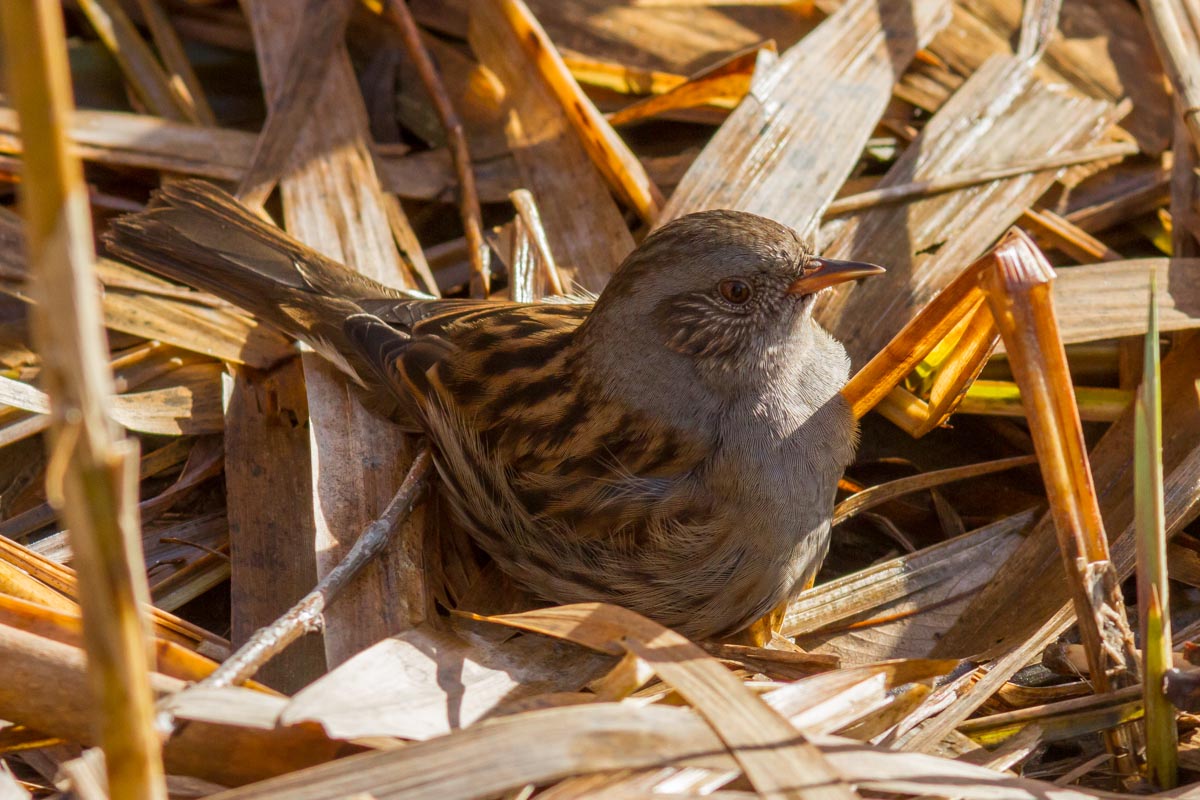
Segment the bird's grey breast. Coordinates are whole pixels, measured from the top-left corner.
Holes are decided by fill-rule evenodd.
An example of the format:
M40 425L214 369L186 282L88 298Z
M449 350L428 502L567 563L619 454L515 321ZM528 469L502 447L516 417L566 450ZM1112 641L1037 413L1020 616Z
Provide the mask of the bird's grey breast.
M837 482L854 453L857 426L840 391L848 374L848 364L841 344L821 330L803 358L790 362L787 369L730 408L722 420L721 444L708 475L716 484L712 489L723 496L730 515L738 519L746 547L756 551L764 581L786 582L819 561L825 551Z

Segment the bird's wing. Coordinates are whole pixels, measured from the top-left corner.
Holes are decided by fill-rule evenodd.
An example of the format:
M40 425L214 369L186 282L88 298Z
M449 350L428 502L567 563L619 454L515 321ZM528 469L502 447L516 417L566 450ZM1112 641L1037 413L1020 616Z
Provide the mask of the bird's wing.
M508 367L524 359L544 363L550 356L548 342L561 349L585 317L589 306L505 303L473 300L387 299L355 301L364 312L346 317L344 324L345 339L352 343L351 361L372 395L371 406L396 418L426 421L430 402L453 408L456 416L469 421L485 418L496 396L514 387L505 377ZM523 387L523 397L535 399L540 387ZM436 372L437 389L431 384Z
M504 485L491 488L491 495L510 493L515 514L527 517L536 526L569 530L571 538L588 540L629 532L655 515L670 514L682 500L681 488L715 444L627 406L609 393L577 362L578 352L570 345L588 307L542 305L493 314L481 325L466 316L445 331L461 349L429 374L431 396L443 398L441 410L453 419L445 428L464 432L470 439L459 456L446 455L453 473L469 469L470 463L491 465ZM461 505L478 506L487 499L480 496ZM473 528L488 525L481 519Z

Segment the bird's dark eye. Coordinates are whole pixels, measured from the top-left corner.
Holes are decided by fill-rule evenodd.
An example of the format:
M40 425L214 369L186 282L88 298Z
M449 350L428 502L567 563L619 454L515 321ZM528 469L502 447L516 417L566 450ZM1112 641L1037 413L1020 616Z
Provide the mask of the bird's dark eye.
M743 304L749 300L753 293L749 284L742 280L736 279L728 279L721 281L718 285L718 290L723 298L732 303L737 304Z

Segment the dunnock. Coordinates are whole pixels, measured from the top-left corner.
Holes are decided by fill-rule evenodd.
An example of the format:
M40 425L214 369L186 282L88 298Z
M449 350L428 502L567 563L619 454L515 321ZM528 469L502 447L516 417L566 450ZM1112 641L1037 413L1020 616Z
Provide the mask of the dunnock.
M813 297L824 287L883 271L877 266L818 258L792 230L765 218L733 211L701 212L665 224L629 255L595 303L532 304L415 298L346 270L255 217L224 192L201 181L182 181L163 187L147 211L116 220L106 241L113 253L141 266L228 299L322 352L362 386L371 404L409 429L428 434L452 508L473 536L507 573L538 595L557 602L608 601L623 605L696 638L737 632L812 580L827 550L836 483L855 448L856 425L839 393L850 367L843 347L812 320Z

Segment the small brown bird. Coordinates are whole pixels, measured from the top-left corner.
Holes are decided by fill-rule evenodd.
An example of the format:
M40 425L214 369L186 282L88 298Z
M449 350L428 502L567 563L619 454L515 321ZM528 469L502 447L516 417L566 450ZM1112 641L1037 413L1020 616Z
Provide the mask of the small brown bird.
M361 385L370 404L408 429L428 434L452 508L476 540L509 575L545 599L558 602L605 601L621 604L696 638L736 633L811 581L827 551L835 486L854 451L857 426L839 393L850 367L843 347L812 320L813 297L825 287L884 271L872 265L819 258L791 229L764 218L734 211L699 212L665 224L628 256L595 303L530 304L418 298L376 283L325 258L255 217L224 192L200 180L167 184L146 211L116 220L106 241L114 255L233 302L321 352Z

